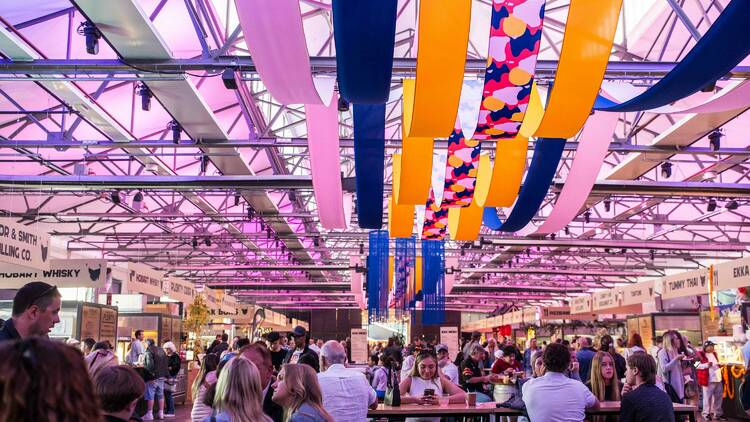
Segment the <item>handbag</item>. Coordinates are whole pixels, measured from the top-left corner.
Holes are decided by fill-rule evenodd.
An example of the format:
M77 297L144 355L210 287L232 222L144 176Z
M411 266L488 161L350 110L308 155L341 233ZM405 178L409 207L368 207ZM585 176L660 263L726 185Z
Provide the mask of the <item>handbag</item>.
M395 379L396 374L390 365L388 371L387 386L384 398L384 403L389 406L397 407L400 406L401 402L400 392L398 383Z
M682 403L682 401L674 388L670 383L664 381L664 385L666 393L668 394L670 398L673 403Z
M164 391L174 392L176 388L176 378L166 378L164 382Z

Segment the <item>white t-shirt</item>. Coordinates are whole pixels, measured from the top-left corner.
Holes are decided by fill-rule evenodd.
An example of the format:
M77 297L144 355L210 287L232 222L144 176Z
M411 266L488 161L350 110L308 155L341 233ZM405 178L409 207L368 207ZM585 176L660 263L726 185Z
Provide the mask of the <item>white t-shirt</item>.
M452 383L458 385L459 383L458 369L456 365L449 361L441 370L444 375L449 378Z
M298 363L300 357L304 350L305 349L295 349L290 359L289 363L294 364Z
M321 388L324 408L337 422L359 422L367 420L368 406L377 401L377 396L375 391L368 382L364 374L356 370L349 369L340 364L334 364L324 371L318 374L318 380Z
M585 409L592 406L596 403L596 398L582 382L571 379L562 373L552 372L547 372L544 376L531 379L523 384L522 391L523 400L526 405L530 420L534 421L557 422L582 422L585 418Z

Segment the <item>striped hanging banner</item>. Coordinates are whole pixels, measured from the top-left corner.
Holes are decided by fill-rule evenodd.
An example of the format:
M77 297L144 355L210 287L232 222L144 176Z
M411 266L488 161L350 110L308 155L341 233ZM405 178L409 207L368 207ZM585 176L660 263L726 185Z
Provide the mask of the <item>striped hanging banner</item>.
M433 325L442 324L445 319L445 266L444 245L444 241L428 240L422 240L423 267L423 307L422 322L426 325Z
M369 253L367 261L367 280L368 312L370 321L383 321L387 319L388 315L388 267L389 253L388 232L383 230L378 230L369 232Z
M403 311L407 309L409 304L407 295L409 291L409 283L415 276L416 240L414 236L407 238L397 238L395 241L395 256L394 260L395 264L393 298L394 296L394 307L397 318L401 316Z

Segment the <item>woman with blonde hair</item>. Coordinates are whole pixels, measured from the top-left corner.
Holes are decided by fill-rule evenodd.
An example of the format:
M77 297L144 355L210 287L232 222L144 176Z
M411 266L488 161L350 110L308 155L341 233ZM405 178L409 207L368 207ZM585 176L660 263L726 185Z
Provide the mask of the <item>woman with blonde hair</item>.
M192 422L202 422L206 417L211 415L212 411L211 407L204 404L204 400L207 389L217 382L216 372L219 362L219 356L212 354L208 354L203 357L202 364L192 386L192 396L193 405L191 413L191 418Z
M216 386L216 390L213 403L214 414L204 419L204 422L273 422L270 418L264 414L262 406L263 393L260 381L260 373L254 363L247 359L240 357L230 359L221 371Z
M666 390L673 402L682 403L685 397L683 372L682 367L682 361L686 358L685 354L679 351L682 339L678 337L679 333L669 331L663 335L663 349L659 350L657 354L657 360L658 372L661 376L664 382Z
M284 408L284 421L289 422L334 422L333 417L322 407L322 393L315 370L311 366L304 364L287 364L282 367L275 384L272 400Z

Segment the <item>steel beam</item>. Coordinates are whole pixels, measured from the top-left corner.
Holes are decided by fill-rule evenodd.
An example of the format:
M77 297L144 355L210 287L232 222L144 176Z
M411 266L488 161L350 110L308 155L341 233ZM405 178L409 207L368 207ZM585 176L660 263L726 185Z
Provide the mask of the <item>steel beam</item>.
M130 75L140 74L154 76L160 74L171 76L185 72L206 71L210 73L219 73L228 68L250 74L245 76L248 80L257 78L257 71L250 56L222 56L213 58L175 59L157 59L153 60L139 59L130 59L126 61L115 59L39 59L23 63L19 63L8 60L0 60L0 74L64 74L85 77L92 75L125 74ZM610 61L607 67L606 76L629 79L658 78L668 73L676 66L677 62L615 61ZM394 80L416 74L416 58L394 58L393 67ZM336 57L310 57L313 74L330 74L336 72ZM536 78L541 79L553 78L559 64L557 60L538 60L536 68ZM466 59L465 72L469 74L484 74L486 67L486 59ZM750 78L750 66L737 66L731 72L731 76L737 78Z

